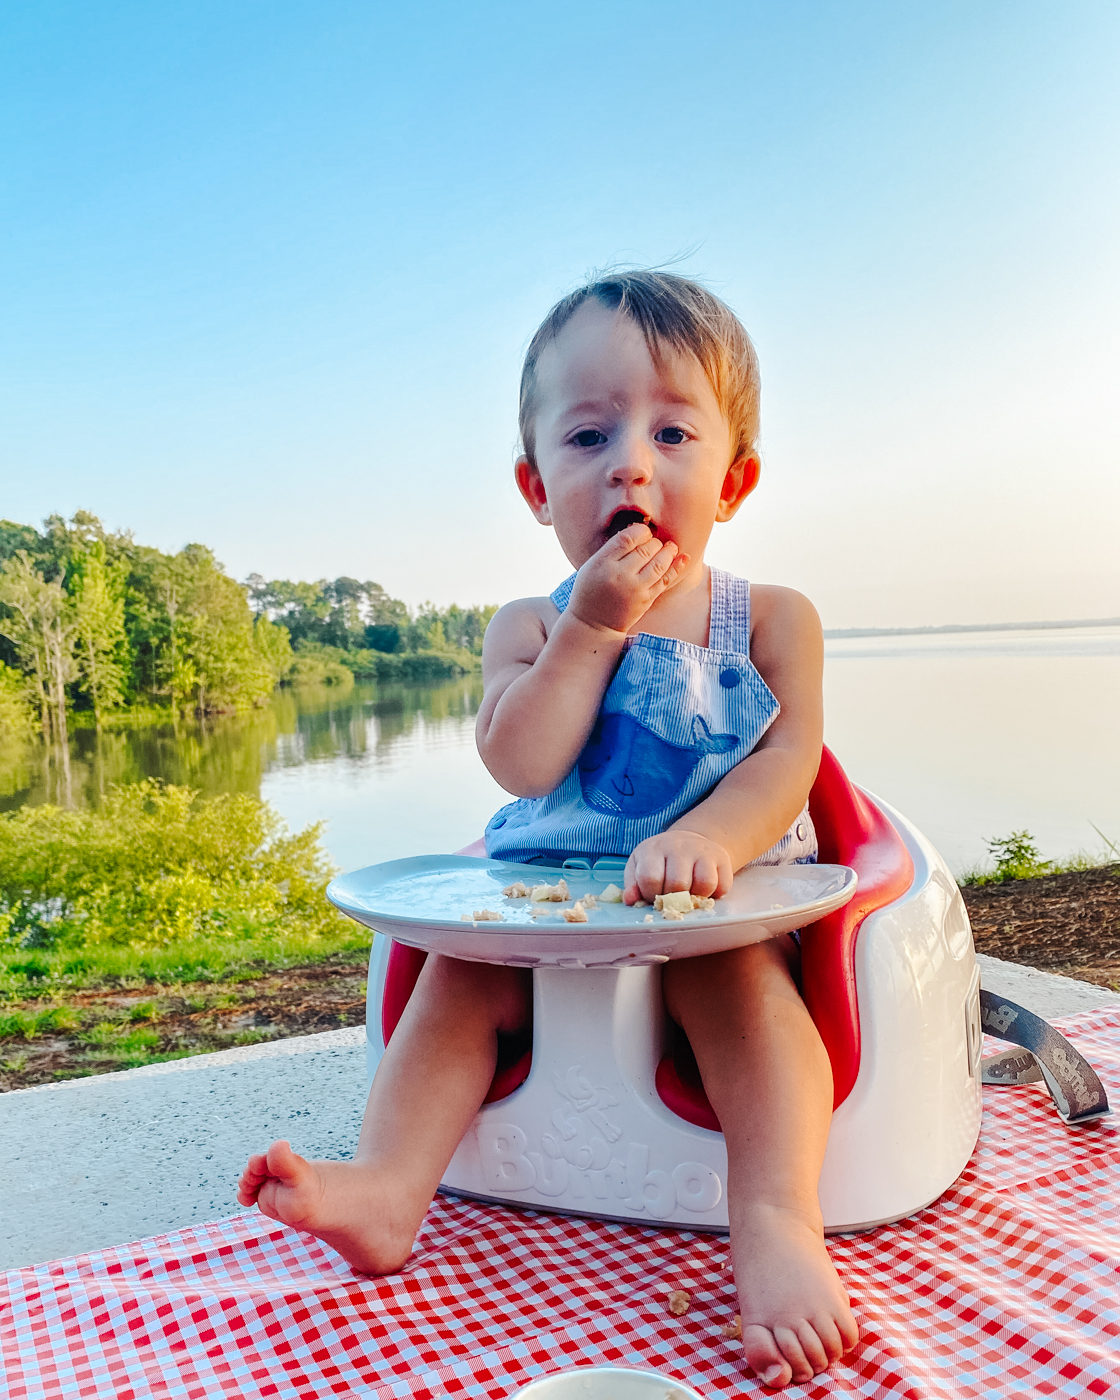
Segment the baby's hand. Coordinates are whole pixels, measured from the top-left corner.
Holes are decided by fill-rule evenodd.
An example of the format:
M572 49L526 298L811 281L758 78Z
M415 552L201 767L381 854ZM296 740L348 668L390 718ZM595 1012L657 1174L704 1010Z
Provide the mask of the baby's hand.
M730 856L723 846L697 833L681 829L672 829L639 843L631 854L624 874L624 901L631 906L640 898L652 903L656 895L676 891L688 891L696 895L720 897L730 891L733 875Z
M656 539L645 524L633 524L607 541L579 570L568 610L589 626L625 634L644 615L655 600L681 577L689 561L688 556L679 552L675 542Z

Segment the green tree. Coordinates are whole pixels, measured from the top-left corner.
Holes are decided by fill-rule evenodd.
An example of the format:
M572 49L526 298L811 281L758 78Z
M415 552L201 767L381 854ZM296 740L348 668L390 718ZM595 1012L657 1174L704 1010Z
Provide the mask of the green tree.
M123 702L126 682L127 639L124 624L125 567L123 562L107 564L105 543L98 539L76 555L71 572L70 593L73 600L77 642L76 655L78 673L94 712L96 724L100 730L104 710L118 706Z
M67 686L76 674L73 651L76 625L72 603L58 579L46 580L33 566L27 552L20 550L0 565L0 602L8 613L0 622L0 629L16 648L23 668L33 679L33 693L38 703L44 736L53 737L67 752Z
M10 747L30 739L35 729L34 713L30 702L26 680L20 672L0 662L0 748Z
M253 624L254 645L268 666L275 685L288 674L294 659L290 636L285 628L269 621L267 617L257 616Z
M250 707L266 699L275 684L270 664L254 642L253 618L243 589L223 572L209 549L200 545L189 545L175 559L183 590L176 598L172 627L172 643L178 636L184 662L194 669L194 698L201 713Z

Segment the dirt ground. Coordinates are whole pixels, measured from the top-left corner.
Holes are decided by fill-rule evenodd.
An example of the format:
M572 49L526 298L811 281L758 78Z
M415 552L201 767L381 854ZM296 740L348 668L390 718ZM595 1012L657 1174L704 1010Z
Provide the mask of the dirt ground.
M978 952L1082 980L1120 991L1120 863L1087 870L962 889Z
M0 1042L0 1091L122 1069L244 1044L364 1024L366 965L344 959L268 973L248 982L69 993L61 1004L72 1025L28 1035L8 1034ZM1091 870L962 889L979 952L1120 990L1120 863ZM20 1012L45 1012L61 1003L45 998L21 1002Z
M316 1033L365 1023L366 964L340 960L268 973L248 981L66 993L62 1009L75 1024L64 1029L48 1029L32 1036L10 1035L0 1040L0 1092L69 1078L109 1072L271 1039ZM18 1010L33 1013L60 1006L57 998L22 1001Z

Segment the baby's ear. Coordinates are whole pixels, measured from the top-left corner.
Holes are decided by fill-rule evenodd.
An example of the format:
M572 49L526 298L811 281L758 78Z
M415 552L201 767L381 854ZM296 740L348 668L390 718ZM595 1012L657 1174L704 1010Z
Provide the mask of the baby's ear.
M545 525L551 525L552 521L544 484L539 470L526 455L521 455L515 460L515 480L520 491L538 522Z
M726 473L717 510L716 521L723 522L731 520L744 500L757 486L761 471L761 464L757 454L750 453L737 458L731 465Z

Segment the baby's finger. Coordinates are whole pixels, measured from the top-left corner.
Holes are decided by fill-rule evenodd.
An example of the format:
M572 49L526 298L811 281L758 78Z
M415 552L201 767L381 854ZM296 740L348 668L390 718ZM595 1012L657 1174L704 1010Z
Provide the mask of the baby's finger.
M687 891L693 889L694 873L694 859L692 855L671 854L665 862L665 872L662 886L658 893L666 893L676 891Z
M635 523L627 527L607 541L603 548L603 552L617 558L622 558L652 541L656 542L648 526L643 523Z
M651 902L664 890L665 858L659 851L637 848L633 857L635 864L634 878L638 893L645 900Z
M636 877L636 862L633 852L627 862L623 877L623 902L628 905L633 905L641 896Z
M725 849L721 848L718 854L716 865L717 871L717 884L712 892L716 898L721 898L731 890L735 873L729 855Z
M645 563L639 568L638 575L639 579L648 584L668 573L679 552L675 543L671 541L662 542L651 540L648 545L657 547L650 550ZM639 558L644 551L640 549L634 552Z
M691 893L700 896L711 896L718 889L720 881L718 862L713 856L703 855L696 859L692 872Z
M679 552L670 567L666 572L661 581L663 588L668 589L677 583L684 575L690 563L690 557L687 553Z

